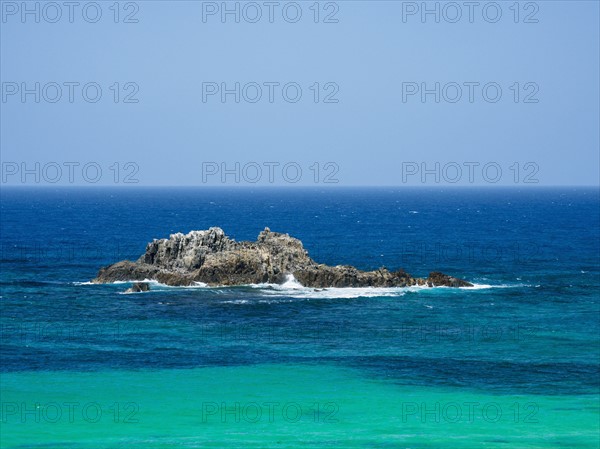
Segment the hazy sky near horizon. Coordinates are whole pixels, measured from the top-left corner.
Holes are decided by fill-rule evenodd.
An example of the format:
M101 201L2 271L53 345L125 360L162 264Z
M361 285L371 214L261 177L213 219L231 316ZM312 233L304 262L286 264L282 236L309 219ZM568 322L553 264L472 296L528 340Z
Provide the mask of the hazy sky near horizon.
M472 9L464 2L426 2L430 13L422 16L423 3L395 1L279 2L227 2L224 16L222 2L152 0L132 2L78 2L71 11L63 2L28 2L25 16L22 2L2 2L0 75L2 86L0 137L3 185L213 185L395 185L598 185L600 167L599 114L599 1L476 2Z

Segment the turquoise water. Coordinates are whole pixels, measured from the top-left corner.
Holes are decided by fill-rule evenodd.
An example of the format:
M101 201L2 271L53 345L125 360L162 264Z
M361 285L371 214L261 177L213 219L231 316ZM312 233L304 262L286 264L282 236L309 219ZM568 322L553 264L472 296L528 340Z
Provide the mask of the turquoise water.
M33 423L34 414L24 423L17 423L15 417L9 416L11 433L7 444L25 442L31 446L60 447L214 447L413 447L422 448L445 447L516 447L531 448L554 447L593 447L597 433L598 399L588 395L563 397L485 393L468 389L421 387L417 389L370 378L354 370L327 366L274 364L225 368L143 371L103 371L91 373L65 373L41 372L33 374L6 375L3 381L8 401L39 401L48 407L40 412L40 423ZM73 403L73 413L57 419L55 403L61 404L67 400Z
M258 190L126 189L47 190L2 189L1 397L0 442L3 448L231 447L432 448L598 448L599 416L599 192L589 189L502 189L434 191L422 189ZM236 239L253 239L264 226L300 237L315 260L332 264L352 264L367 270L383 265L422 276L435 268L477 283L477 289L331 289L316 292L291 282L283 286L262 285L227 288L172 288L153 284L150 293L123 294L127 284L87 285L100 266L141 254L150 239L217 225Z

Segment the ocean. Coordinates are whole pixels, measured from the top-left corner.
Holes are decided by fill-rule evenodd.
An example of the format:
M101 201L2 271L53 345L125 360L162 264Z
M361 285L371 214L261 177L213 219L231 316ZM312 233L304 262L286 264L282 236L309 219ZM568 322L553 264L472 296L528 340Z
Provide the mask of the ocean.
M0 397L1 448L112 448L598 448L600 443L600 203L598 188L107 188L1 188ZM363 269L401 268L418 277L437 270L473 282L476 288L369 288L307 289L290 277L284 285L253 285L234 287L170 287L154 283L148 293L123 294L129 284L90 285L100 267L125 259L138 259L151 239L218 226L235 240L254 240L265 227L300 238L314 260L332 265L347 264Z

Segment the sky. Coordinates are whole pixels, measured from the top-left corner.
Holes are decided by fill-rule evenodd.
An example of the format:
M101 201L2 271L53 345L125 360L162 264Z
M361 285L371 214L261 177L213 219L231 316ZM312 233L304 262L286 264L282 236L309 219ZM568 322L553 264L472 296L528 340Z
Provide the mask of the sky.
M270 2L135 1L111 2L1 2L0 82L2 87L0 130L2 186L22 185L225 186L490 186L599 185L599 112L599 1L404 2L400 1Z

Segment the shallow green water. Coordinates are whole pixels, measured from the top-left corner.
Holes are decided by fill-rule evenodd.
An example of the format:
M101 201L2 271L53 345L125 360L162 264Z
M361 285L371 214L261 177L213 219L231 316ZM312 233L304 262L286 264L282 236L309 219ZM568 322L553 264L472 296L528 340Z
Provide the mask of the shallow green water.
M598 395L570 396L506 395L483 394L465 389L406 387L388 381L368 379L355 370L324 366L260 365L181 370L133 371L6 373L2 374L2 447L90 448L245 447L318 447L363 448L367 447L422 448L448 447L463 448L548 448L552 447L597 448L598 422Z

